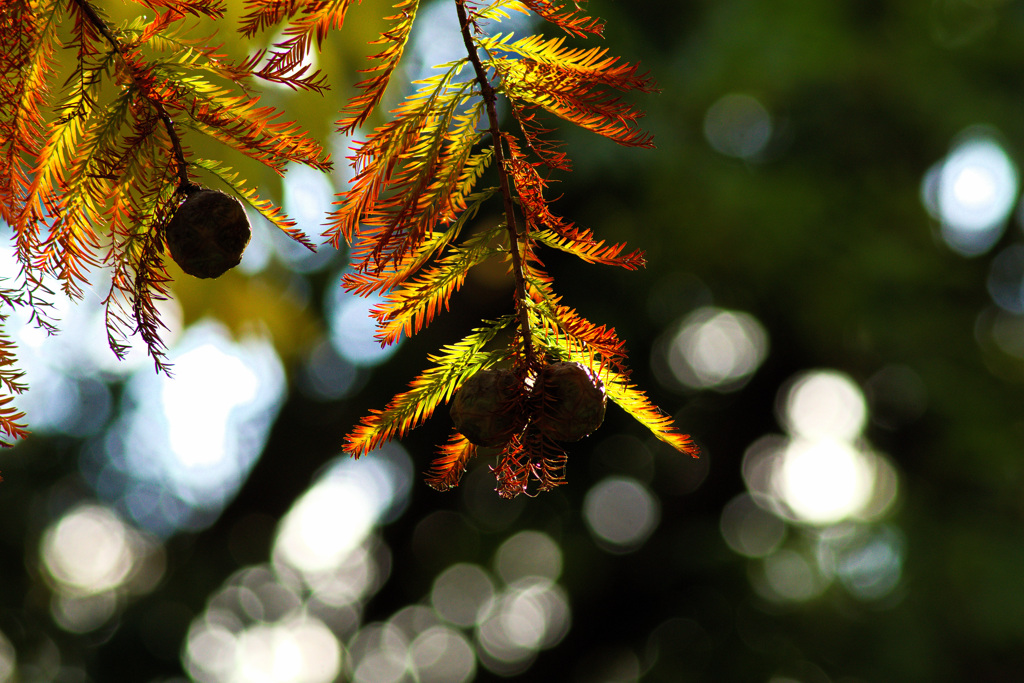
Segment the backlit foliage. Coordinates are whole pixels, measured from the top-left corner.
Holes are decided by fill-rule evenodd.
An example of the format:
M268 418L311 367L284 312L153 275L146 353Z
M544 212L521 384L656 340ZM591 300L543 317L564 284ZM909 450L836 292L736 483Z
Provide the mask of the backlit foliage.
M511 311L500 319L484 321L465 338L429 356L431 365L381 410L372 411L346 438L345 449L358 458L428 419L474 373L493 366L509 367L523 382L522 406L533 419L500 450L495 473L503 496L549 489L564 482L567 453L535 426L544 422L544 400L532 382L544 364L564 359L584 364L603 380L608 397L669 445L694 457L698 450L631 381L625 349L614 330L589 322L562 302L540 258L545 247L573 254L589 263L633 270L644 265L644 253L605 241L553 212L547 194L552 173L569 171L572 163L553 129L557 118L629 147L651 148L653 138L639 126L642 113L622 97L629 93L654 91L652 80L637 67L584 42L602 36L605 25L576 2L557 0L451 0L465 48L464 57L435 68L373 129L364 133L393 82L422 1L395 0L355 94L338 114L337 132L358 137L349 158L354 177L325 220L324 240L349 250L352 268L341 283L349 292L383 297L372 313L382 346L418 333L448 307L473 267L491 259L503 262L515 280ZM166 368L158 303L169 295L162 232L174 211L194 185L219 181L297 241L314 248L294 224L219 159L195 157L191 141L207 137L279 172L294 161L324 171L331 163L320 144L248 89L261 81L322 93L329 87L323 74L307 67L310 54L342 26L354 0L247 0L237 29L246 39L277 30L277 42L237 64L220 55L211 38L191 36L188 18L223 18L219 0L136 0L143 17L115 25L95 0L8 0L0 5L0 218L13 228L20 278L0 294L5 310L27 306L39 326L51 327L46 308L51 283L78 299L96 268L110 269L111 283L105 301L110 347L123 356L134 333L145 341L158 369ZM0 335L0 431L13 440L26 432L11 398L23 390L12 344ZM477 448L455 433L434 462L426 480L442 491L456 485ZM485 30L515 13L532 16L557 34L521 36ZM480 226L474 220L486 203L501 207L503 221Z
M653 83L636 65L622 62L600 47L572 48L566 39L601 35L605 24L572 2L499 0L491 3L454 0L466 50L463 58L441 66L390 113L390 118L355 145L350 160L356 173L351 187L338 197L326 234L338 247L343 240L351 245L352 272L344 278L344 287L359 294L382 293L385 300L372 311L383 346L420 331L448 306L471 268L489 259L501 259L515 277L514 312L495 321L486 321L462 341L431 357L434 364L380 410L372 411L347 437L346 450L358 457L423 423L474 373L493 366L509 367L523 382L522 406L533 419L500 450L496 472L499 493L506 497L549 489L564 482L567 455L561 445L548 439L537 425L544 423L544 401L532 384L543 364L567 359L585 364L603 380L609 397L662 440L684 453L697 455L695 444L630 381L625 348L613 330L591 323L561 302L539 256L540 247L559 249L591 263L635 269L644 265L643 253L597 239L591 231L553 213L546 195L550 172L570 170L570 161L545 116L552 115L629 147L652 147L652 137L637 125L642 113L621 99L622 93L653 90ZM380 38L386 47L338 127L347 132L366 119L369 106L379 103L384 81L394 70L418 3L406 1L395 4L394 28ZM454 432L428 473L427 482L442 491L455 486L478 447ZM512 12L531 13L561 29L562 36L486 34L485 23L508 17ZM484 201L502 202L504 221L492 227L468 226ZM499 121L496 104L500 98L510 108L510 122ZM480 188L486 177L494 186Z
M21 277L14 287L1 293L4 305L29 307L35 323L53 332L56 323L46 316L52 282L73 299L81 299L93 272L101 266L110 271L110 286L104 301L109 343L115 355L124 356L135 333L143 339L158 369L166 369L159 302L167 297L170 278L164 264L163 230L188 190L201 181L219 181L296 240L313 249L313 243L280 211L219 160L198 158L190 150L189 141L206 136L281 173L290 161L326 170L331 163L318 142L239 85L254 75L296 87L311 87L317 78L280 64L281 70L229 63L207 37L191 36L189 29L197 17L221 19L224 8L215 0L138 0L147 15L116 26L92 0L5 0L0 6L0 218L12 228ZM0 381L8 394L0 404L0 429L11 438L25 435L23 416L12 408L10 396L23 390L10 343L0 343Z

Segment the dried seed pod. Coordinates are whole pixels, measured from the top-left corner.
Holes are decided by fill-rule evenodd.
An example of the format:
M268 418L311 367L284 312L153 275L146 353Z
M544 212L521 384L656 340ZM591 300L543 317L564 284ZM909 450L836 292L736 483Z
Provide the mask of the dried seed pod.
M510 370L481 370L466 380L455 394L450 411L456 429L475 445L491 447L501 445L526 425L519 399L522 393L522 382Z
M202 189L190 193L186 199L177 209L165 230L164 237L173 259L184 272L199 278L216 278L239 263L251 236L251 229L242 204L236 199L222 192L208 189Z
M577 441L595 431L603 422L606 406L606 399L603 382L581 364L572 362L557 362L545 366L540 372L537 380L544 402L539 427L545 435L556 441Z

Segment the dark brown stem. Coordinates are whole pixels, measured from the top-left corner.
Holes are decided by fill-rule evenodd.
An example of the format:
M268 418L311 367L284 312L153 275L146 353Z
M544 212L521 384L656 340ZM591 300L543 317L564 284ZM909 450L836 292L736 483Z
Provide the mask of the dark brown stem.
M499 187L503 197L506 225L510 240L512 268L515 284L516 308L519 318L520 333L523 341L524 351L528 365L534 365L534 353L527 301L526 284L520 248L521 237L517 225L514 210L514 202L511 185L505 165L505 157L501 141L501 131L496 110L496 93L487 76L470 33L470 24L464 4L464 0L455 0L461 32L470 62L473 66L486 109L490 134L492 138L495 157L495 164L499 179Z
M190 193L199 187L190 180L187 170L187 165L180 139L175 130L173 121L162 105L158 102L153 102L164 125L169 137L177 164L179 183L178 192Z
M179 192L187 192L195 186L188 176L187 165L180 139L175 129L173 120L160 102L146 96L156 110L157 114L164 126L170 140L179 178ZM89 0L70 0L79 7L88 20L110 44L125 64L127 71L138 84L130 63L125 56L125 48L115 35L108 24L98 13ZM139 91L146 97L145 92L141 87Z

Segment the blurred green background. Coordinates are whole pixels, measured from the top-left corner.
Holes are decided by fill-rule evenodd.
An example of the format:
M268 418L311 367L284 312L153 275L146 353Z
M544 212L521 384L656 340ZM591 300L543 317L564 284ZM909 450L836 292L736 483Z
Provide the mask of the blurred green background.
M326 247L312 257L261 223L241 267L214 283L177 277L167 312L176 378L157 377L143 353L119 364L104 346L101 274L95 296L64 313L64 334L53 339L12 323L33 388L22 402L36 433L0 458L0 681L266 683L531 681L836 683L1002 681L1024 680L1024 261L1017 162L1024 150L1024 3L1006 0L723 0L658 4L592 0L587 8L608 20L606 46L651 71L662 93L631 98L646 112L657 150L624 149L581 131L564 130L575 172L558 177L556 212L608 239L647 250L648 269L621 273L552 254L544 260L567 304L628 340L636 380L704 449L700 461L679 456L614 407L600 430L571 449L567 485L536 498L498 499L488 456L475 462L459 489L442 495L422 484L422 475L451 426L443 413L402 441L355 462L340 456L341 437L371 408L379 408L426 365L426 354L461 338L479 319L508 311L511 289L502 274L482 266L428 331L382 353L371 341L365 302L339 289L345 256ZM365 0L317 58L335 87L326 98L270 88L266 96L328 143L340 168L330 177L296 167L283 180L228 155L314 237L335 193L345 186L346 141L331 130L389 4ZM424 2L405 62L406 81L459 53L452 2ZM236 58L250 51L223 21L219 38ZM108 2L111 18L127 18L134 8Z

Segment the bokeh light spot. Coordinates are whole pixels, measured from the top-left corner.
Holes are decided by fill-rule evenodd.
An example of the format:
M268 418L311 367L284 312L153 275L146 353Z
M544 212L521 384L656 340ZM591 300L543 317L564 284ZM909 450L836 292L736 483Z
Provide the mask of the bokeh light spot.
M559 578L562 568L562 553L557 544L545 533L533 531L523 531L509 538L501 545L496 554L495 567L498 576L507 584L526 577L542 577L555 581Z
M316 486L301 497L282 521L275 545L276 554L291 566L305 573L325 572L338 566L365 538L375 521L374 502L366 492L344 480L328 480Z
M629 552L639 547L655 529L659 521L660 507L657 500L647 487L635 479L623 477L610 477L601 481L588 491L585 497L583 507L584 518L593 536L603 548L612 552Z
M123 583L132 569L136 558L129 535L130 531L115 513L103 506L87 504L71 510L44 534L41 550L43 566L62 589L81 595L104 592L117 587Z
M1017 315L1024 314L1024 244L1014 244L999 252L992 260L987 284L989 293L993 300L999 307L1008 312Z
M17 667L17 660L16 651L9 639L0 631L0 683L6 683L12 680Z
M121 413L102 438L83 451L81 466L86 477L101 496L113 500L138 525L164 538L181 529L200 530L213 522L241 485L261 453L270 425L285 396L284 370L272 344L266 337L248 336L236 342L224 326L208 319L192 324L168 356L175 369L174 378L152 372L152 368L138 369L126 383Z
M484 666L496 673L507 676L516 674L528 668L538 650L552 647L561 641L568 630L570 613L567 599L562 589L546 579L532 578L521 580L509 585L503 593L494 599L492 607L477 628L478 653Z
M227 457L229 416L235 406L250 402L255 398L259 383L255 374L241 358L215 343L206 343L186 351L177 357L175 364L175 381L163 382L161 386L161 398L166 418L174 428L169 430L170 446L177 456L179 462L185 469L215 467Z
M187 668L193 679L206 683L329 683L336 680L342 665L342 647L334 635L319 619L306 615L296 615L285 620L274 623L257 623L235 630L227 626L204 621L193 626L187 639L185 651Z
M98 629L105 624L114 616L118 606L118 600L114 591L84 595L61 593L53 596L50 607L53 620L59 627L68 632L78 634L84 634Z
M683 320L667 349L668 365L677 380L685 386L698 389L711 388L720 391L734 391L740 388L765 359L768 351L768 334L757 319L746 313L705 307L693 312Z
M306 356L300 377L300 387L306 395L317 400L336 401L353 395L364 387L370 373L348 361L337 352L329 340L325 338L316 344Z
M779 435L767 435L758 439L747 448L741 461L741 473L748 491L755 496L757 501L771 501L776 492L773 487L774 473L782 461L788 442L786 437Z
M720 528L726 542L732 550L742 555L754 558L765 557L777 549L785 537L786 525L781 519L756 503L749 494L741 494L731 500L723 509L720 521Z
M1003 233L1007 219L1014 205L1018 193L1019 179L1017 168L994 133L982 127L972 127L961 133L947 157L929 170L922 183L922 199L930 214L940 222L943 238L949 247L965 256L979 255L991 248Z
M371 310L383 302L383 297L378 294L374 294L364 297L344 291L340 286L328 288L326 306L331 344L342 359L357 367L371 367L381 364L391 357L401 344L402 340L384 347L375 339L376 329L375 319L371 317Z
M829 438L848 441L859 435L865 423L867 410L865 398L860 388L845 374L829 370L808 372L798 377L785 394L782 419L790 434L808 439Z
M243 631L235 642L234 674L230 681L243 681L255 683L329 683L337 678L341 668L341 647L335 636L323 623L309 616L301 616L290 620L273 624L257 624Z
M429 628L416 636L409 648L410 662L415 669L418 683L463 683L472 679L476 671L476 657L471 645L462 633L446 626L438 625Z
M989 308L982 311L977 317L975 328L975 333L978 340L985 349L993 346L1003 353L1018 359L1024 359L1024 315L1012 314L1002 310Z
M235 644L237 640L234 633L222 625L199 622L190 629L185 645L186 668L192 678L203 683L218 683L229 679L233 666Z
M315 575L335 571L363 541L374 527L405 507L408 498L412 477L412 462L403 447L392 443L356 462L346 457L339 458L311 489L303 494L283 518L275 540L274 559L304 574Z
M495 594L495 586L488 574L478 565L460 563L449 567L436 577L430 595L431 603L441 617L458 626L467 627L475 625L482 615L482 611Z
M295 576L287 573L279 574L266 565L245 567L232 575L221 589L211 595L205 611L191 622L182 654L183 663L191 678L202 683L329 683L338 679L344 664L345 649L333 628L345 626L345 612L329 611L299 586L291 587Z
M892 528L884 526L871 533L860 537L841 548L836 555L836 572L841 582L850 593L863 600L877 600L891 593L899 583L902 574L903 560L903 538Z
M129 526L111 509L101 504L81 503L67 511L43 533L39 549L41 565L50 580L53 591L50 608L52 618L63 630L74 633L87 633L104 625L118 611L124 595L144 593L152 589L163 575L162 549L147 535Z
M782 549L764 559L763 563L765 584L761 589L768 598L783 601L792 601L796 602L809 600L821 594L827 584L817 572L812 563L802 554L790 549Z
M749 95L738 93L732 93L724 96L709 107L704 120L704 134L712 148L724 155L744 159L749 159L755 157L764 150L771 137L772 131L772 122L769 113L757 99Z
M813 524L828 525L856 515L864 509L872 498L874 479L874 472L868 459L858 448L846 442L827 439L812 441L796 439L787 448L777 475L778 479L776 483L781 498L800 520Z
M329 176L304 165L293 163L287 167L283 180L283 201L285 212L308 236L318 231L324 216L330 213L334 192ZM273 244L277 255L294 271L301 273L310 273L325 268L339 253L329 245L322 245L314 252L292 239L275 227L271 227Z
M784 521L826 528L848 520L875 522L886 516L897 498L899 483L895 468L885 455L875 452L862 434L868 416L867 401L859 386L843 373L831 370L817 370L799 374L780 389L777 404L780 420L789 434L763 436L747 448L740 469L750 497L737 497L724 509L721 523L723 536L732 549L751 558L773 553L772 544L781 539L783 529L765 533L761 517L768 512ZM878 372L872 382L873 403L886 406L879 394L887 395L890 417L917 411L924 400L917 375L893 366ZM893 396L893 386L908 386Z
M353 669L351 680L355 683L397 683L405 679L408 668L407 664L409 640L403 632L396 625L375 623L366 626L355 635L350 643L351 661Z

